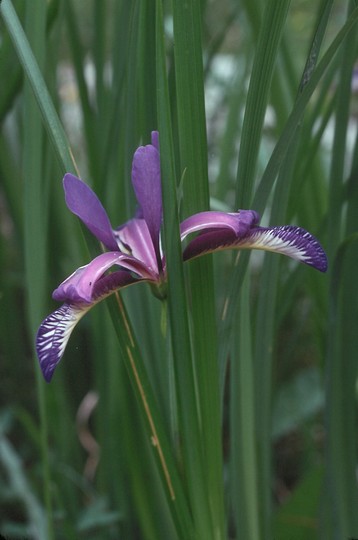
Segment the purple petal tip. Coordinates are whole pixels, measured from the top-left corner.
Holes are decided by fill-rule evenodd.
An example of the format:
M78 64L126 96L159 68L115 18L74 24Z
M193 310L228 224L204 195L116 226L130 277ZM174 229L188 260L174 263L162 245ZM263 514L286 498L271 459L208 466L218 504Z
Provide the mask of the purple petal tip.
M153 131L151 134L151 143L157 150L159 153L159 135L158 131Z

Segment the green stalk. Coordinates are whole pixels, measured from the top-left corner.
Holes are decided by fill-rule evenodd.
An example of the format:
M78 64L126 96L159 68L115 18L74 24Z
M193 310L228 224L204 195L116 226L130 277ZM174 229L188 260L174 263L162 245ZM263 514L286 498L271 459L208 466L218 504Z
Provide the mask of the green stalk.
M180 160L179 165L180 174L184 174L183 187L183 211L186 216L209 208L209 197L207 163L207 148L203 85L203 74L201 40L201 4L199 0L174 0L173 7L175 76ZM217 335L215 313L213 273L211 256L190 263L188 270L190 286L193 338L193 347L195 363L192 368L196 374L200 410L202 445L202 458L206 473L207 495L210 507L211 518L210 533L206 538L225 538L225 524L223 494L220 401L217 353Z
M323 495L324 513L321 526L325 528L325 537L333 540L342 536L353 537L358 534L358 524L356 511L358 496L355 478L356 450L356 427L357 415L353 405L356 399L355 381L357 377L356 356L357 341L353 317L357 314L355 279L353 275L356 269L358 233L353 233L342 242L338 250L333 264L330 295L329 317L327 329L326 381L327 403L326 407L327 437L327 468L325 482L326 490ZM356 192L353 200L356 205L357 199ZM335 536L332 531L338 531ZM350 220L349 227L353 224Z
M257 401L257 431L260 435L259 450L259 466L261 485L261 515L263 519L262 533L269 530L271 508L271 432L272 390L272 355L274 340L274 325L279 273L279 259L266 257L262 271L262 280L258 308L256 349L255 347L256 382L258 390ZM271 216L271 223L281 223L285 221L294 166L299 140L300 131L298 125L292 134L292 139L281 167L275 191ZM318 18L317 30L303 75L300 87L301 92L310 79L314 69L328 19L329 9L324 19Z
M296 101L294 106L278 141L276 144L257 189L251 206L260 213L265 209L270 193L280 167L295 134L297 127L301 120L305 110L314 91L318 84L337 52L344 39L353 31L358 21L358 8L356 8L336 36L327 50ZM240 255L240 264L237 268L233 277L228 295L228 301L226 306L224 322L221 331L220 342L224 344L220 352L220 365L224 366L229 343L228 336L232 327L233 322L236 311L235 300L238 296L246 266L248 263L248 254L244 253ZM221 380L220 385L223 389L225 368L221 369Z
M164 240L168 278L168 297L169 317L177 387L179 425L181 429L180 435L185 469L185 475L194 522L196 538L214 538L213 531L210 521L210 514L207 495L206 472L202 456L202 449L200 435L199 415L197 406L194 374L189 327L188 314L182 259L182 251L179 233L179 216L177 202L176 180L174 170L173 148L168 87L165 63L164 30L161 0L157 0L157 71L158 105L158 123L160 134L163 204Z
M252 193L256 170L263 125L274 68L277 58L278 50L289 6L291 0L269 0L266 5L257 45L247 98L238 162L236 207L243 208L249 208L252 200Z
M268 257L264 263L260 297L258 305L257 336L255 355L257 396L256 397L256 430L259 435L258 473L260 485L260 509L257 514L262 534L268 531L270 526L271 476L271 405L272 383L272 354L274 335L274 319L277 291L277 282L279 266L279 259ZM277 183L271 220L276 223L284 222L286 214L286 209L289 193L290 182L298 140L298 132L293 125L292 140ZM325 18L323 26L319 18L318 35L314 41L312 55L306 65L302 79L301 90L307 83L312 73L322 40L327 19ZM245 513L244 519L247 529L245 537L251 533L255 538L255 532L247 522L249 514ZM252 464L252 459L246 454L246 465ZM241 501L248 501L243 492ZM233 398L235 398L235 387L232 391ZM242 442L242 451L244 454L245 446ZM255 485L253 475L253 490ZM243 489L247 486L244 482Z
M271 254L267 254L264 261L260 283L260 291L257 311L256 330L255 353L254 358L257 395L256 396L256 430L258 434L258 452L259 458L258 465L259 475L260 497L261 534L270 530L271 508L272 495L271 490L271 477L272 473L271 450L272 402L272 368L275 332L275 314L277 307L277 299L280 258ZM290 147L285 160L282 165L275 190L271 215L271 223L285 223L287 205L298 143L298 136L296 136Z
M261 213L264 209L279 168L295 133L297 126L300 122L311 97L318 84L337 52L343 41L354 29L358 21L358 8L356 8L336 36L315 69L310 78L308 83L306 83L293 108L280 137L275 147L255 194L253 202L253 207Z
M145 0L140 3L139 20L138 45L138 91L139 95L138 106L138 119L141 133L149 135L157 124L157 108L156 81L155 77L156 69L156 59L155 42L156 38L155 31L155 17L156 19L155 3L151 0Z
M346 138L349 115L349 101L351 90L351 84L353 68L356 58L356 52L357 42L356 35L352 33L346 39L341 52L341 78L338 88L336 110L336 117L330 177L328 224L328 234L329 242L328 251L330 255L333 255L342 237L342 221L343 215L341 214L342 194L342 187L344 179L344 166L346 150ZM337 219L340 213L342 218Z
M174 462L172 450L164 426L155 396L146 371L143 361L121 298L118 294L108 300L111 315L114 322L119 345L120 353L123 358L134 392L138 401L146 428L147 434L151 441L158 472L161 478L164 491L179 538L187 538L191 540L195 538L193 530L192 519L190 515L181 479L179 477L176 464Z
M86 155L87 153L91 173L93 178L98 178L100 170L100 164L98 148L96 142L96 118L93 110L91 106L84 74L85 60L85 54L80 40L79 31L74 9L71 0L65 0L64 4L66 21L68 28L68 39L71 50L78 88L83 117L84 128L84 132L86 139Z
M12 44L8 36L2 36L1 51L2 58L0 75L3 80L6 76L6 85L1 85L0 92L0 123L2 124L15 98L21 89L23 81L23 74L20 66L14 66L13 63L14 58L13 57Z
M343 265L344 272L340 270L341 279L337 279L337 269L331 278L331 306L328 332L327 363L327 381L328 399L326 403L327 423L327 453L328 465L326 473L330 487L329 514L332 520L332 526L340 537L353 536L358 533L358 521L355 509L358 503L358 492L355 479L356 455L356 417L354 405L356 398L356 350L357 342L354 324L357 314L357 294L354 285L357 259L356 248L350 250L350 245L343 244L346 248L344 253L346 260L342 261L342 252L337 252L337 248L342 241L345 214L342 197L345 183L345 165L347 149L347 135L350 110L351 81L358 47L357 35L352 33L347 38L341 52L341 61L340 78L337 93L336 117L330 176L329 204L327 230L328 251L332 259L335 254L336 263L334 269ZM357 172L356 161L353 166L347 197L348 208L345 234L349 235L356 231L357 224L356 209L358 192L353 179ZM337 291L337 286L341 286L341 296ZM355 3L350 2L350 11Z
M260 500L257 465L258 461L255 424L256 398L253 355L251 341L252 337L249 276L246 275L240 294L238 321L238 331L233 340L234 344L233 348L230 375L231 386L230 395L230 462L231 480L230 484L232 500L231 508L236 529L237 537L241 537L247 540L256 540L260 538Z
M45 296L47 277L46 245L47 235L47 213L46 209L48 205L45 195L47 191L44 184L43 151L43 131L41 119L30 85L26 79L24 86L23 122L24 130L23 157L24 168L23 172L24 182L24 228L25 270L27 290L29 331L31 335L35 335L37 326L43 315L45 304ZM54 532L51 490L51 478L48 449L48 429L47 406L45 394L45 386L34 350L34 366L40 422L41 454L43 485L43 496L46 513L46 530L38 533L42 540L54 538ZM31 42L39 63L44 67L45 59L45 40L46 6L43 0L36 0L31 8L27 5L26 16L26 24Z
M99 116L104 113L105 101L105 96L104 73L106 57L105 51L106 45L106 29L105 31L106 19L107 3L102 1L103 2L94 2L93 7L93 27L94 29L93 56L96 74L96 100Z
M236 182L236 208L254 208L260 210L255 203L252 203L253 191L264 118L269 96L271 83L279 50L279 46L290 2L289 0L270 0L266 5L257 44L248 93L242 130ZM220 381L221 395L223 393L226 369L227 355L230 341L229 337L237 309L237 303L239 296L239 292L247 267L249 259L249 253L242 253L240 257L240 264L234 269L223 317L223 323L220 333L220 341L223 345L220 354ZM278 168L275 173L276 178Z

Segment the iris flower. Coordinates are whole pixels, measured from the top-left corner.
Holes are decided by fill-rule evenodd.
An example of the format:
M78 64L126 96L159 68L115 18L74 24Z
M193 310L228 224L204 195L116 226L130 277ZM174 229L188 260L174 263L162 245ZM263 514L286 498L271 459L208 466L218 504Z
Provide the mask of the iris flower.
M78 216L95 237L103 244L107 251L103 252L86 265L79 268L53 291L53 299L64 303L45 319L37 332L36 346L41 368L46 382L50 381L54 371L64 352L71 333L78 322L94 305L117 290L138 282L148 282L156 287L159 297L166 283L166 263L161 243L162 206L160 164L158 133L152 132L152 144L138 148L134 155L132 167L132 183L139 207L135 217L113 230L105 209L93 191L83 182L71 174L66 174L63 181L66 203L71 212ZM180 234L182 242L189 234L198 233L188 243L183 252L183 259L188 260L207 253L225 249L259 249L281 253L324 272L327 267L326 255L318 242L309 232L294 226L258 227L259 215L254 210L241 210L237 212L229 213L215 211L204 211L187 218L181 223Z

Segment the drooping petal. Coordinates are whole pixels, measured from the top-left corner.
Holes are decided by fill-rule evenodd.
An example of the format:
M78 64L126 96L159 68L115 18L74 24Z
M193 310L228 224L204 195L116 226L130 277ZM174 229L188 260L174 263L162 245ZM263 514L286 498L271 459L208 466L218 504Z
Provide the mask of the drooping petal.
M327 258L323 249L315 237L305 230L301 228L293 226L270 227L272 228L256 227L252 228L245 237L239 238L235 238L232 233L227 232L220 235L212 231L198 236L188 244L184 252L184 259L187 260L208 253L219 250L228 249L257 249L270 251L283 254L317 269L322 272L327 271Z
M146 221L144 219L134 218L126 223L114 232L118 244L122 252L127 252L135 258L144 263L150 269L157 274L159 273L156 253L153 244Z
M95 193L83 182L74 175L67 173L64 178L63 182L65 193L65 197L66 203L71 212L78 216L90 231L105 245L107 249L114 250L119 250L113 235L112 227L107 214L104 208Z
M104 274L108 269L115 265L128 269L131 272L135 272L140 277L155 281L156 275L151 273L143 263L135 258L117 251L118 252L107 252L100 255L94 259L88 264L79 268L63 282L60 285L53 293L53 298L58 301L64 301L68 303L91 303L93 300L93 291L97 282Z
M46 381L50 382L54 371L63 354L70 336L74 328L79 321L93 305L77 305L63 304L61 307L49 315L41 324L36 337L36 349L42 372Z
M132 167L132 182L136 197L141 208L142 215L147 224L150 235L155 251L158 263L160 259L159 250L159 237L162 218L161 176L160 171L160 159L158 150L152 145L138 147L134 155Z
M246 235L250 228L259 222L259 216L257 212L250 210L242 210L237 213L229 213L217 211L209 211L201 212L189 217L182 222L180 228L182 241L189 234L196 232L224 229L231 231L238 237Z
M252 229L248 237L244 242L248 248L262 249L284 254L300 262L302 262L317 269L322 272L327 271L327 258L325 252L316 238L303 228L287 225L289 226L280 226L268 228L262 228L260 227Z
M58 309L49 315L41 324L37 334L36 343L36 349L42 371L46 381L50 382L54 371L56 367L63 355L72 331L81 318L95 305L100 301L119 289L140 281L145 281L140 278L136 278L126 271L116 271L99 279L96 283L93 290L93 301L90 303L65 303Z

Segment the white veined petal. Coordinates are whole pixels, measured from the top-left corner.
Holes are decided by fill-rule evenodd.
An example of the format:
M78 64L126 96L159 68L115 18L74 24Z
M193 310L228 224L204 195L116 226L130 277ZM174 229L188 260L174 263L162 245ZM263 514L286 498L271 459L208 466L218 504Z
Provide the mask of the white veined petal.
M202 234L198 236L188 244L184 251L184 260L188 260L215 251L231 249L256 249L270 251L283 254L313 267L322 272L327 271L327 258L325 253L317 239L304 229L293 226L279 226L270 228L254 227L245 236L238 238L229 231L213 231Z
M318 241L307 231L301 228L293 226L278 226L280 227L264 228L258 227L252 229L247 237L237 243L237 247L246 248L261 249L283 254L311 266L323 272L327 270L327 259L324 251Z
M36 348L41 367L44 377L48 383L51 379L54 371L64 352L70 336L74 328L79 321L93 305L78 305L63 304L61 307L49 315L41 324L37 334L36 343Z

